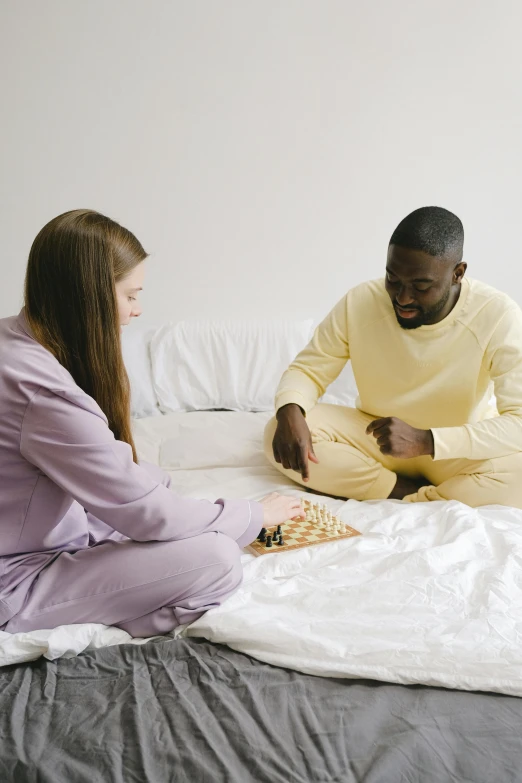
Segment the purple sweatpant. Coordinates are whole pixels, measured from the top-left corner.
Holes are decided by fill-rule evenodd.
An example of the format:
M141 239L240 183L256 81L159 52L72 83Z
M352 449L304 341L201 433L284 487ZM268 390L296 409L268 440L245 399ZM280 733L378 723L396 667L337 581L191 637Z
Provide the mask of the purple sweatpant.
M260 529L255 517L237 541L222 532L208 532L188 538L166 542L139 542L131 540L87 512L88 526L91 538L99 543L73 553L63 552L41 571L20 612L9 621L2 630L12 633L54 628L60 625L83 623L99 623L120 627L134 637L146 637L168 633L181 624L194 621L209 609L218 606L237 589L242 580L241 549L255 539ZM170 477L155 465L143 464L144 469L168 488Z
M207 610L220 604L239 586L242 578L241 551L236 541L219 532L208 532L196 537L168 542L137 542L129 540L105 540L89 548L72 553L63 552L41 572L22 610L8 622L4 630L10 633L52 628L65 624L94 622L118 626L134 637L145 637L167 633L180 624L193 621Z

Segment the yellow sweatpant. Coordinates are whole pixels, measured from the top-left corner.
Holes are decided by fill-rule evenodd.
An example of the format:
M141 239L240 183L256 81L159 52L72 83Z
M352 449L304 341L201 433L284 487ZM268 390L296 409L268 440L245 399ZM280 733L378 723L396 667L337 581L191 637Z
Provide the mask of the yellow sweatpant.
M265 453L270 462L284 474L306 487L326 494L359 500L383 499L388 497L394 487L397 474L414 478L422 476L432 484L405 498L408 502L416 502L453 499L473 507L495 504L522 508L522 452L486 461L475 461L464 459L434 461L429 455L404 461L381 454L374 437L366 434L367 425L375 418L355 409L334 405L319 404L307 414L307 423L310 429L315 452L320 464L309 463L309 481L305 483L297 472L285 469L273 459L272 442L276 427L275 417L268 424L265 431Z

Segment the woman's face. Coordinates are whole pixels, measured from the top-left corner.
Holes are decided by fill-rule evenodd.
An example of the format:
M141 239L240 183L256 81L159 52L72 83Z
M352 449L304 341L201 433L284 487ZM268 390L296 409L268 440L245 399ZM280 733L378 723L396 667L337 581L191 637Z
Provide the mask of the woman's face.
M116 283L116 294L120 327L129 324L131 318L137 317L141 315L142 309L138 299L139 292L142 290L145 270L145 265L142 261L134 268L130 274Z

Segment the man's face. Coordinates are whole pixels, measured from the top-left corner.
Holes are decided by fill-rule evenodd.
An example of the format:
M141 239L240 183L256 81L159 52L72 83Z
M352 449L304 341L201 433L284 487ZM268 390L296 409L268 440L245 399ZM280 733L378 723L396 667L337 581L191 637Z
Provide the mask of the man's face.
M389 245L385 284L392 302L399 325L405 329L414 329L423 325L436 323L442 320L450 312L456 300L451 294L464 275L466 265L461 263L456 259L445 259L437 258L423 252L394 245Z

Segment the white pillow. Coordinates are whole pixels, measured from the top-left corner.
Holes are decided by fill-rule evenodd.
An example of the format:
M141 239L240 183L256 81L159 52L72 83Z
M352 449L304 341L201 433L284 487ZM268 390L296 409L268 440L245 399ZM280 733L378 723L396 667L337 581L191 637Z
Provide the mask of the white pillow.
M268 412L196 411L198 412L180 412L164 415L159 419L135 421L133 427L135 442L141 458L158 464L166 471L235 467L267 467L267 461L263 449L263 435L266 424L273 413Z
M133 321L130 325L123 328L122 337L122 352L131 387L131 414L133 418L140 418L157 415L161 415L153 385L150 355L150 339L158 327L144 325Z
M160 328L152 337L151 350L153 382L160 408L165 413L183 410L202 410L223 409L239 411L273 411L275 392L283 373L294 358L310 339L313 321L309 319L300 321L282 320L258 321L185 321Z

